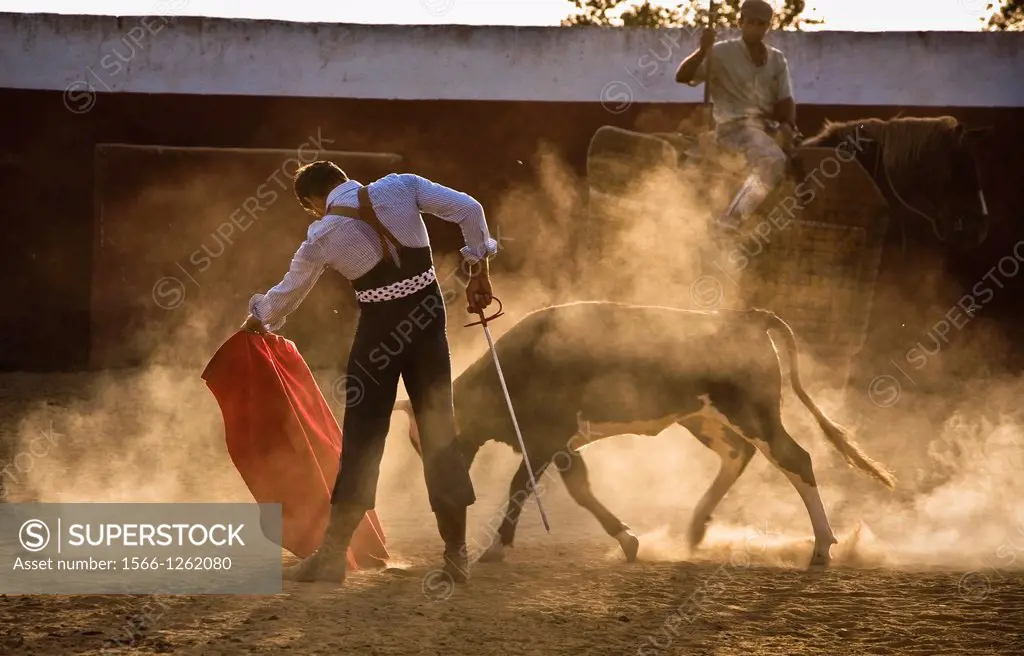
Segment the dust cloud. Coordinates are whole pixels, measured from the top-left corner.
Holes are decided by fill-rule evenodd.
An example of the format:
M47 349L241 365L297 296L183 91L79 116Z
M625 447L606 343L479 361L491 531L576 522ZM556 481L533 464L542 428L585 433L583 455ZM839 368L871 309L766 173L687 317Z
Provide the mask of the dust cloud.
M857 567L952 567L972 569L1019 567L1024 543L1024 516L1019 501L1024 490L1020 477L1024 430L1008 415L995 421L978 414L975 408L959 407L934 431L928 419L905 414L890 423L885 435L857 435L872 456L885 449L891 456L878 458L895 472L899 480L897 491L890 492L846 467L809 422L786 420L792 435L812 456L823 502L838 542L831 551L837 565ZM673 438L659 436L649 447L657 454L614 453L611 445L596 445L588 457L593 479L604 482L614 468L619 476L614 490L595 491L601 498L614 499L614 511L638 520L642 545L640 556L655 560L690 558L684 534L693 506L710 484L718 468L717 457L700 452L701 446L680 429ZM720 506L697 557L728 559L733 552L744 552L761 564L803 566L809 561L812 544L811 523L795 489L763 456L758 455ZM885 439L899 439L904 447L902 458L897 450L871 447ZM941 417L943 400L925 402ZM629 488L643 480L643 496ZM623 481L622 470L635 474Z
M8 501L70 502L138 502L247 501L251 499L240 477L234 471L224 443L220 412L215 400L194 371L154 365L145 369L41 376L13 375L12 384L53 400L27 404L16 423L17 440L8 450L10 462L31 463L17 472L17 479L5 480ZM9 408L5 408L5 424L13 423Z
M837 564L858 567L1011 567L1024 545L1023 467L1024 431L1016 401L1022 394L1018 381L963 380L954 397L904 387L898 403L885 409L873 405L864 387L836 392L815 374L825 368L803 356L804 383L827 415L852 429L862 448L897 474L898 488L892 493L846 465L793 394L785 377L784 419L790 433L812 456L824 504L839 542L832 550ZM14 442L6 450L5 494L8 501L247 501L252 499L226 453L220 409L199 376L201 369L164 364L199 352L211 355L242 317L233 291L223 303L185 309L177 323L136 328L154 350L141 367L90 374L5 376L11 391L2 420ZM634 180L623 200L587 194L586 183L549 147L536 152L534 184L513 188L487 211L492 225L502 225L501 266L494 262L492 281L506 313L490 326L495 340L528 312L559 301L602 299L690 307L692 282L700 275L701 257L712 245L705 226L708 213L726 200L729 189L702 185L657 167ZM810 556L811 525L800 497L784 476L759 453L715 512L702 548L691 554L685 539L690 513L717 473L719 458L678 426L656 437L622 436L594 444L584 451L594 494L639 534L643 560L725 560L742 549L754 564L802 568ZM386 532L396 525L436 539L419 461L405 438L408 420L396 413L381 469L377 506ZM471 469L479 500L471 510L471 535L501 508L518 461L507 447L491 443L482 450ZM483 330L461 326L475 319L464 312L462 286L452 280L448 306L454 372L458 374L479 357L489 357ZM548 484L545 496L554 520L586 512L571 500L560 483ZM977 350L948 348L928 361L930 372L955 372L954 357L977 357ZM338 371L316 370L316 377L341 422L341 409L329 391ZM539 523L532 499L520 521L523 529ZM593 520L594 540L608 540L610 558L622 556ZM43 454L39 434L53 425L48 447ZM281 268L277 264L249 263L250 271ZM455 261L438 257L438 270L452 270Z

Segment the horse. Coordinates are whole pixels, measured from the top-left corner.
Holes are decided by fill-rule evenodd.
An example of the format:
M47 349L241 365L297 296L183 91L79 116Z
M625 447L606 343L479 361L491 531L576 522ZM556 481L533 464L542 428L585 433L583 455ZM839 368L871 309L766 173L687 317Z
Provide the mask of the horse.
M794 323L819 361L848 379L856 357L865 351L870 327L873 340L905 342L907 326L917 327L924 321L925 305L916 314L907 299L920 298L920 287L908 270L939 268L947 250L965 253L978 250L989 234L988 208L975 161L974 146L990 128L968 128L951 116L931 117L864 118L841 122L826 121L822 129L794 148L786 178L734 235L715 235L710 245L689 239L685 246L700 253L698 264L673 275L682 280L717 279L734 297L733 307L767 307ZM642 133L605 125L593 135L588 153L587 173L590 201L588 271L580 273L583 280L600 281L602 289L591 293L616 300L647 301L632 295L632 272L604 266L609 260L601 250L616 240L615 230L630 223L621 218L639 216L666 226L695 219L666 200L695 191L713 206L717 189L735 189L749 174L734 165L739 156L720 151L707 133L698 136L682 133ZM871 327L868 318L878 306L901 308L898 312L887 312Z

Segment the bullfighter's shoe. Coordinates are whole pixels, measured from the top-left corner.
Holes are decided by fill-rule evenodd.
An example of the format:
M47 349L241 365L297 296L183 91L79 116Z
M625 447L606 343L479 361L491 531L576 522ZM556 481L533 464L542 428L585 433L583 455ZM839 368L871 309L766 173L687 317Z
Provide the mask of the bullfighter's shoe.
M445 544L443 571L449 575L455 583L465 583L470 579L469 570L468 553L466 544L467 508L463 507L435 513L440 534Z
M342 584L346 578L347 562L347 552L352 536L365 514L362 509L357 509L341 504L334 504L331 508L330 520L322 543L313 554L296 565L285 567L282 572L282 580L302 582L327 581Z

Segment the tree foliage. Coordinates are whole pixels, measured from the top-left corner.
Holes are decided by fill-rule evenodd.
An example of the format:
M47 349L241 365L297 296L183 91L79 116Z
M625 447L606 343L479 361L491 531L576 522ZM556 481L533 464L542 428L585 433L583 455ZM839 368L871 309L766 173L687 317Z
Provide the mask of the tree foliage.
M659 2L632 0L570 0L576 9L560 24L569 26L686 27L697 28L707 26L709 0L693 0L683 3ZM1024 0L999 0L987 3L988 18L981 18L983 29L994 31L1024 31ZM776 0L777 11L772 25L773 29L800 29L805 26L823 24L821 20L801 18L806 6L805 0L785 0L780 9ZM716 4L716 28L736 27L741 0L718 0ZM973 4L979 0L969 0Z
M998 4L1000 5L993 15L988 20L986 29L993 31L1024 31L1024 0L1003 0ZM994 3L990 3L987 8L991 10L995 8Z
M579 26L680 27L701 28L708 25L709 0L694 0L684 3L652 3L648 0L571 0L576 9L573 14L562 20L562 26ZM824 21L801 18L806 5L805 0L772 1L776 8L772 29L800 29L806 25L820 24ZM715 28L736 27L739 16L739 8L742 0L720 0L715 2L716 10Z

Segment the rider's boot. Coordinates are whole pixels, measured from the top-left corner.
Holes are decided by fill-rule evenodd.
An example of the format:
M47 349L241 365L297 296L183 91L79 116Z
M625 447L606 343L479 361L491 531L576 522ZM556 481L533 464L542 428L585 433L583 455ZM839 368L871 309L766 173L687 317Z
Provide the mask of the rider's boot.
M750 173L724 212L715 218L715 223L720 227L735 232L749 216L757 209L767 196L767 192L756 173Z

